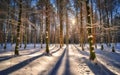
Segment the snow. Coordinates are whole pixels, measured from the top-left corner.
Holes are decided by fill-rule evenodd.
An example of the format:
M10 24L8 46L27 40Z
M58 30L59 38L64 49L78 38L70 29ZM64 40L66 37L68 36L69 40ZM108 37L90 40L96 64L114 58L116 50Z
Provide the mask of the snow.
M34 44L28 44L26 49L24 49L24 45L21 46L23 47L19 49L20 55L18 56L14 56L14 43L12 46L9 44L8 43L6 51L3 50L3 47L0 46L0 75L119 75L120 69L120 43L118 43L115 47L116 53L112 52L111 48L107 47L104 43L104 51L100 50L100 44L98 44L96 49L95 50L96 56L97 54L97 58L96 60L97 64L96 64L92 61L89 60L89 46L87 43L84 48L86 50L82 51L81 46L80 48L78 44L69 44L69 48L68 46L67 48L65 44L61 49L59 46L59 44L55 45L54 44L50 44L50 47L49 47L51 55L46 55L45 52L45 45L44 43L42 50L40 46L40 44L36 44L36 48L34 48Z

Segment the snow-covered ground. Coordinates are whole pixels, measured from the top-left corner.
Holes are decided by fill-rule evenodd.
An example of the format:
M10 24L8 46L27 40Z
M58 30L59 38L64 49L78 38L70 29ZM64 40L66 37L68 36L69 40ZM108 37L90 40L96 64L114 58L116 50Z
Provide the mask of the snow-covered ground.
M120 44L117 44L116 48L115 46L116 51L115 53L111 52L111 49L104 45L105 46L105 50L101 51L100 49L100 45L98 43L97 49L95 50L97 57L97 65L93 62L89 60L89 52L88 45L89 44L85 45L85 51L82 51L78 44L74 45L73 44L69 44L69 46L67 49L65 44L62 48L59 48L59 45L50 45L50 51L51 55L46 55L45 52L45 44L44 44L42 49L40 48L40 44L37 44L36 48L35 49L33 44L29 44L25 50L24 48L24 44L21 49L20 47L19 53L20 51L20 56L14 56L14 45L11 47L10 43L7 47L6 52L1 46L0 49L0 75L120 75Z

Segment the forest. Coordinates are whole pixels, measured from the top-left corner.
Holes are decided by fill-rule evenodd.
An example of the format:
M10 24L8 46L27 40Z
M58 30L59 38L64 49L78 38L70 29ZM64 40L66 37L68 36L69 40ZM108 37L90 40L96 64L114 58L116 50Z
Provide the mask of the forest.
M0 0L0 75L120 75L120 0Z

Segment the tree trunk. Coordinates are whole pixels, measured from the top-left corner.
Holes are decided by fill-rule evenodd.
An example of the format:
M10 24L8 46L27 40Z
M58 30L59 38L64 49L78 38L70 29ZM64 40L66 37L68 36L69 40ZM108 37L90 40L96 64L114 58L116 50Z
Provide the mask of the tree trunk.
M9 0L8 3L8 9L7 7L8 11L6 19L7 17L7 21L5 29L5 41L4 48L5 50L7 46L5 45L7 45L8 35L9 31L8 33L9 29L9 19L10 13L9 4Z
M49 2L46 0L46 53L49 54L49 37L48 33L49 33L50 22L50 18L48 17L50 17L49 13L51 13L47 10L49 10Z
M20 31L20 49L22 47L23 37L23 33L24 32ZM22 26L21 24L21 28L22 30Z
M15 49L15 55L19 55L19 50L18 52L19 48L20 38L20 33L21 21L22 9L22 0L20 0L19 7L19 14L18 18L19 16L18 20L17 31L17 37Z
M93 28L92 31L93 39L93 43L95 46L95 48L97 48L96 39L96 33L95 35L96 30L95 32L96 29L94 25L95 21L94 21L93 8L93 2L94 1L90 0L91 2L91 24Z
M34 30L34 48L36 48L36 43L37 35L36 30Z
M24 49L26 49L27 45L27 28L25 26L24 38Z
M5 34L5 41L4 46L4 50L6 50L7 42L8 33L6 29Z
M43 12L41 16L40 19L41 17L40 29L40 38L41 48L43 48Z
M60 0L60 13L59 11L60 17L59 15L60 21L60 48L62 48L63 44L63 0Z
M99 13L100 19L100 23L101 35L100 39L101 49L102 51L104 49L103 42L103 27L102 20L101 7L101 0L99 0Z
M112 52L115 52L115 46L114 48L115 44L115 34L116 34L113 30L112 41ZM112 23L113 16L113 12L111 10L111 24L113 27L113 21Z
M105 9L106 15L107 27L110 28L109 22L109 18L108 9L107 0L103 0L105 1ZM108 46L111 46L110 41L110 30L108 29L107 42Z
M82 3L80 3L81 10L80 11L80 35L81 33L80 41L82 50L84 50L83 44L84 42L83 36L84 37L83 31L84 33L83 26L82 20L83 22L82 17Z
M92 29L91 22L90 13L89 0L87 0L86 3L87 17L87 27L88 35L88 39L90 50L90 60L95 60L96 57L94 49L93 40Z
M69 32L68 27L69 27L68 24L68 17L67 6L66 9L66 44L68 48L69 38L69 37L68 30Z

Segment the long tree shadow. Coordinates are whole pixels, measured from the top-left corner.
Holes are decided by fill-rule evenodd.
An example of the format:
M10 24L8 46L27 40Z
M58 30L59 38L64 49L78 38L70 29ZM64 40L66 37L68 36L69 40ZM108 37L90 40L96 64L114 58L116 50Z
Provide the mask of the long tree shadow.
M0 57L0 62L7 60L12 58L14 56L4 56Z
M54 46L49 50L53 50L56 46Z
M4 70L2 70L0 71L0 75L7 75L15 71L16 71L21 68L25 66L31 62L37 59L38 58L42 57L43 55L44 57L44 53L43 53L39 55L31 58L23 61L19 63L8 68Z
M80 50L79 48L74 45L74 46L78 51L80 54L87 56L90 56L88 55L90 54L85 51Z
M3 56L2 57L0 56L0 62L10 59L12 59L13 58L13 55L10 55L10 56ZM26 54L22 54L20 56L23 56L23 55L31 55L31 54L34 54L41 51L40 49L38 49ZM60 48L55 51L52 52L53 53L57 52L57 51L59 51ZM51 50L55 48L54 46L52 49L49 50ZM43 48L42 50L44 50ZM15 58L15 57L14 58Z
M69 54L69 50L70 49L66 48L66 61L65 66L65 70L63 75L71 75L70 67Z
M10 52L14 52L14 50L12 49L10 50L6 51L8 50L0 51L0 54ZM35 48L30 48L32 49L20 49L20 51L24 51L22 50L26 51L34 49Z
M100 55L102 54L102 56L106 57L115 61L116 61L120 62L120 57L119 59L120 55L117 53L104 51L98 50L95 52Z
M8 50L10 51L0 51L0 54L9 52L13 52L13 50Z
M0 57L0 62L10 59L12 59L14 57L15 59L14 55L10 55L8 56L4 56ZM35 50L27 54L22 54L18 56L29 55L34 54L40 51L41 50Z
M111 58L108 56L104 55L100 56L102 55L98 54L101 58L107 61L111 64L113 64L111 65L119 69L120 69L120 64L119 60L115 59L116 58ZM104 58L102 57L104 56Z
M22 54L25 55L29 55L34 54L43 50L45 49L38 49L36 50L35 50L27 54Z
M51 52L51 54L58 52L61 48L59 48L56 50Z
M103 63L98 62L97 65L93 63L88 59L87 60L84 56L82 59L81 57L82 61L83 59L84 61L87 65L92 71L95 75L117 75L111 71L102 64ZM86 71L89 73L91 71Z
M37 49L39 50L36 50L32 52L30 52L29 54L25 54L28 55L34 54L41 51L41 49ZM54 45L54 47L50 49L50 51L54 49L55 47ZM43 48L42 50L44 50Z
M28 54L27 55L35 54L36 53L42 51L40 50L36 50L32 52L31 52Z
M61 64L66 52L66 48L65 48L61 56L53 68L49 73L49 75L57 75L57 72L61 65Z

